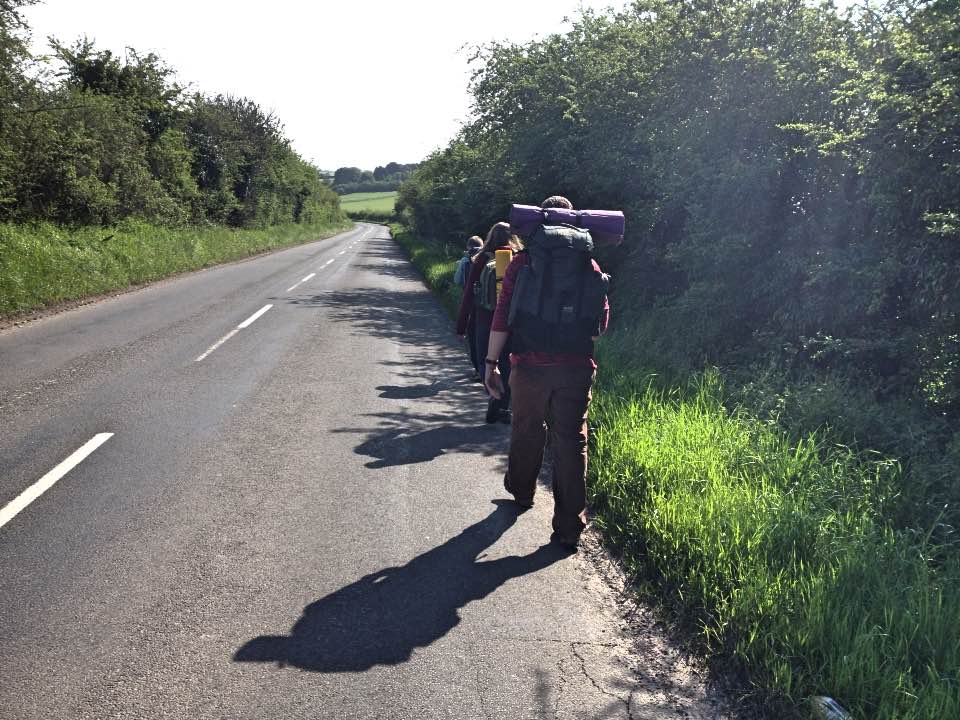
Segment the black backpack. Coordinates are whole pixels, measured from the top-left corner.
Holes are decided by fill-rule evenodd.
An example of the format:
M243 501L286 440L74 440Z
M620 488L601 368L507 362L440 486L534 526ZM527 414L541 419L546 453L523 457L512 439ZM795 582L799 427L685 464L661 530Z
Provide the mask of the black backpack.
M588 231L568 225L544 225L537 229L525 244L531 261L519 271L514 288L510 310L513 352L537 351L550 353L591 354L593 349L593 337L599 334L599 326L609 284L609 276L597 270L592 262L593 242Z

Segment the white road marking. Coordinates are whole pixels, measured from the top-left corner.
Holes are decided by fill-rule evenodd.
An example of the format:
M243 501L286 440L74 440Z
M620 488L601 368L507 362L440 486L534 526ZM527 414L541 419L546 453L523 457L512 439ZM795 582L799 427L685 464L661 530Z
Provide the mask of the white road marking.
M339 252L338 255L343 255L346 251L347 250L343 250Z
M335 259L331 259L325 263L322 267L322 268L320 269L325 268L331 264L335 261Z
M315 277L316 273L311 273L293 286L289 287L286 292L290 292L303 283Z
M271 308L273 304L268 304L262 308L249 318L241 323L227 334L220 339L209 348L200 356L196 358L196 362L202 361L241 330L248 327Z
M69 472L113 436L113 433L100 433L95 436L49 472L24 491L17 497L0 510L0 529L5 525L55 484Z
M267 304L249 318L238 325L238 329L243 329L248 327L252 324L270 309L272 308L272 304Z

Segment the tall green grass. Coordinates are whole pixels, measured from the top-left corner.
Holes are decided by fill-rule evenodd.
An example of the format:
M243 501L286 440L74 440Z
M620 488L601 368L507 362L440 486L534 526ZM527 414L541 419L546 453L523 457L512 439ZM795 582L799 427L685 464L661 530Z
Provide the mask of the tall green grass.
M47 223L26 225L0 224L0 317L152 281L173 274L243 257L260 252L329 236L349 227L350 223L335 221L320 225L284 225L258 230L242 230L219 227L167 228L136 221L127 221L115 228L93 227L69 228Z
M591 414L593 456L590 465L591 506L598 524L636 572L698 626L707 652L736 657L763 694L787 708L803 708L809 695L826 694L835 697L858 718L927 720L960 717L960 562L936 563L928 534L896 533L885 520L885 508L895 500L899 469L895 461L856 453L816 435L797 439L724 405L718 375L706 373L689 389L666 391L636 377L617 376L614 361L603 364Z
M706 372L687 385L662 387L635 365L631 335L616 332L601 341L600 367L591 410L590 495L594 521L641 581L640 588L695 626L706 653L738 662L761 697L786 716L806 717L809 697L821 693L835 697L860 720L945 720L960 716L960 559L931 545L934 528L913 532L895 531L887 519L900 491L900 466L891 458L851 450L820 434L794 437L775 424L761 422L728 402L718 373ZM445 246L425 241L401 226L393 226L394 234L449 311L455 310L461 290L451 283L456 258Z

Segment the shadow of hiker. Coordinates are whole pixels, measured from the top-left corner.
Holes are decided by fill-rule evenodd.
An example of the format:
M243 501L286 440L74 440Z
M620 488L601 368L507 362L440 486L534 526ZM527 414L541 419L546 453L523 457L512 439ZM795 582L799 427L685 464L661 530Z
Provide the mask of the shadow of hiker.
M447 425L412 433L403 428L388 430L368 439L354 448L354 453L377 458L364 464L368 469L379 469L388 467L429 462L450 452L477 452L487 455L494 455L503 443L502 437L485 427L477 428L466 426Z
M443 455L454 453L480 454L486 457L503 456L509 432L503 425L478 424L480 412L478 408L477 412L433 413L387 412L364 415L380 420L378 426L371 428L336 428L329 431L334 434L358 434L366 437L354 448L354 453L374 458L363 465L371 469L429 462Z
M233 660L239 662L272 662L324 673L365 671L376 665L395 665L409 660L414 649L428 646L443 636L460 622L458 610L472 601L486 597L509 579L538 571L568 556L560 547L546 544L527 556L512 556L480 563L476 558L517 521L519 508L508 500L495 500L496 508L491 514L441 545L413 559L404 566L387 568L373 573L308 605L288 636L263 636L250 640L235 653Z
M424 384L413 386L405 386L383 385L377 387L376 389L382 391L379 397L387 399L422 399L435 396L445 390L450 389L449 384L445 384L438 381L434 381L428 384Z

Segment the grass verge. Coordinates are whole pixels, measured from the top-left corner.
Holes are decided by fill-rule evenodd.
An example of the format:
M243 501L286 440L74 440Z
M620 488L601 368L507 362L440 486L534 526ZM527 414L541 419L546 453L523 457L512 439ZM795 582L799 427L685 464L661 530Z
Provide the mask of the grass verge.
M595 522L641 581L641 589L659 604L690 622L708 654L733 660L745 670L759 697L769 699L786 716L806 717L809 696L824 694L834 697L858 718L927 720L960 716L960 561L933 559L946 556L930 545L931 532L896 532L885 518L897 492L899 465L889 458L854 452L819 435L796 438L725 403L720 375L706 372L685 387L661 388L636 369L625 373L630 338L614 332L601 343L600 369L591 412L590 495ZM455 259L441 246L419 239L406 228L392 226L393 233L449 312L455 310L460 292L451 282Z
M222 227L200 228L164 228L141 222L126 222L115 228L68 228L48 223L25 225L0 224L0 318L85 297L130 287L182 272L336 234L350 227L350 222L336 221L320 225L286 225L258 230L239 230Z

